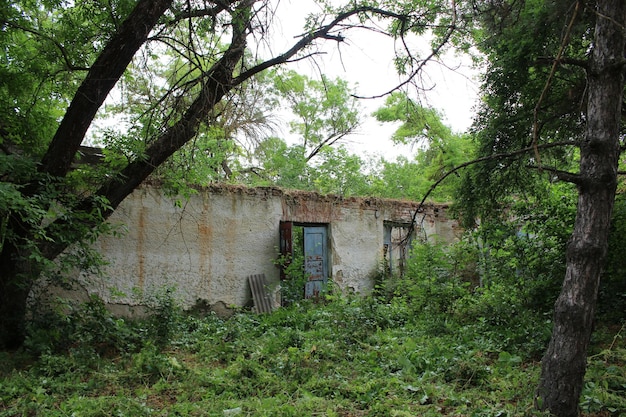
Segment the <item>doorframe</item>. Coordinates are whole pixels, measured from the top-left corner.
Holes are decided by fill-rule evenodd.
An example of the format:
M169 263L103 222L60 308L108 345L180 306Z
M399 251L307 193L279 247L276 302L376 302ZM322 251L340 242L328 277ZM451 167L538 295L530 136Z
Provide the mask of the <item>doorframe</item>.
M321 280L307 281L306 286L309 282L322 281L324 286L331 278L331 248L330 246L331 242L330 235L331 223L325 223L302 222L290 221L280 221L279 228L279 249L281 257L286 261L280 264L280 277L281 281L286 280L287 278L285 270L290 265L290 261L294 255L295 248L293 244L293 228L296 227L308 228L321 227L325 229L325 237L323 257L323 267L325 277ZM304 238L301 249L304 256L307 256L304 252ZM303 287L303 293L306 297L308 291Z

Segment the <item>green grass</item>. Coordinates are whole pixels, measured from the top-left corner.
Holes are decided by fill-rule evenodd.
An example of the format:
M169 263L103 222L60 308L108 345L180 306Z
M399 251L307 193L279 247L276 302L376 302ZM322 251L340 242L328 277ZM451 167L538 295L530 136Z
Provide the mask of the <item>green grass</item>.
M225 321L213 315L199 318L185 315L175 310L161 311L160 320L135 323L114 320L93 305L79 314L56 344L44 343L45 337L38 333L37 344L31 341L30 350L14 353L0 353L0 416L397 416L517 416L540 415L533 410L533 395L540 369L538 361L549 323L539 320L534 332L505 326L493 327L483 321L473 324L414 311L406 299L345 298L336 296L324 304L300 303L261 317L244 311ZM626 348L622 338L624 331L620 326L597 331L581 404L586 416L626 416ZM526 344L511 343L520 338L516 331L526 334Z

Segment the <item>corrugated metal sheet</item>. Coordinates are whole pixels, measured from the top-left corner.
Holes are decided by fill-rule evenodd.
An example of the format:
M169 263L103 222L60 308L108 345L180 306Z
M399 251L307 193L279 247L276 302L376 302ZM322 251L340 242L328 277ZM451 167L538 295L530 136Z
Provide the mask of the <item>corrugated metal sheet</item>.
M265 274L256 274L248 276L248 280L251 290L254 303L254 309L257 314L268 313L272 312L272 302L270 292L267 285Z

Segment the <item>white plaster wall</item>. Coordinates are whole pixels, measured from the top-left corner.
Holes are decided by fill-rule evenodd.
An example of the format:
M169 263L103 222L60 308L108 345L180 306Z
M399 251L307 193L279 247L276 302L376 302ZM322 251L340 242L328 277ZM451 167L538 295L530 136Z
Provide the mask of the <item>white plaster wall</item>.
M314 193L290 192L274 189L249 189L241 187L216 187L202 190L178 207L157 188L146 186L137 190L124 201L108 221L117 224L125 224L128 232L121 237L103 236L95 243L108 262L102 277L82 276L88 292L97 294L110 304L136 305L141 302L136 293L151 294L168 287L176 289L175 298L187 309L201 299L210 305L219 304L242 306L250 301L250 291L246 279L248 275L264 273L272 285L279 283L279 271L273 262L277 257L280 221L325 223L329 225L331 277L342 290L367 294L373 287L373 278L383 256L384 220L410 222L416 203L374 199L344 199L334 196L320 196ZM446 219L442 210L436 217L431 206L421 224L428 234L446 232L446 240L452 240L458 229L455 223Z
M220 301L227 305L244 305L249 297L246 276L264 272L269 279L277 283L279 277L278 270L274 265L278 240L277 220L281 215L280 201L256 199L251 196L234 196L227 194L211 194L207 191L202 191L177 207L172 200L162 196L156 188L142 188L127 198L109 220L113 223L125 223L129 232L120 238L109 236L99 238L98 245L108 262L102 277L89 277L89 289L104 298L107 302L132 305L138 302L137 293L153 294L168 286L176 290L176 298L185 307L191 307L199 300L206 300L210 305Z
M363 294L370 292L373 286L373 276L376 272L382 257L383 240L384 240L383 222L376 219L376 210L350 210L346 209L343 218L331 224L330 232L332 244L332 276L335 282L345 291L351 291Z

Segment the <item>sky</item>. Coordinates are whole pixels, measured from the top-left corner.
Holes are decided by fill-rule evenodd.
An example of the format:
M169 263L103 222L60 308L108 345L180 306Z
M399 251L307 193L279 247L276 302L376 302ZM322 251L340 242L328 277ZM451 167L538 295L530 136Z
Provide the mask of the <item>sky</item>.
M296 64L289 64L289 68L318 80L321 73L332 78L343 78L353 85L358 96L378 96L391 90L402 81L393 68L394 41L385 35L367 30L351 30L344 33L345 41L340 43L332 40L321 42L321 53L313 59L302 60ZM423 78L425 91L418 98L422 105L435 107L444 117L444 122L458 133L465 132L472 122L473 108L477 98L478 84L475 80L476 71L471 68L471 60L467 57L459 57L449 53L443 60L448 68L436 63L428 64ZM364 157L379 155L393 161L398 155L413 156L418 149L408 145L396 145L389 139L399 124L378 122L370 115L386 101L382 98L360 100L363 117L363 122L356 132L343 139L342 143L352 152ZM271 27L269 42L259 44L259 53L266 58L284 52L296 43L303 32L306 17L312 12L320 12L313 0L273 0L276 14ZM289 142L290 138L287 113L278 120L283 126L278 133ZM425 54L430 52L425 41L414 45L416 51L421 51ZM104 127L118 123L107 118L97 126ZM266 45L271 45L271 51L262 50ZM297 138L290 137L294 143Z
M314 61L309 60L294 64L290 68L309 76L319 78L320 71L331 78L340 77L354 85L359 96L375 96L383 94L398 85L400 79L393 68L394 44L392 39L382 34L364 30L351 30L344 33L345 42L339 43L328 39L322 48L323 54L316 57ZM423 105L435 107L444 117L444 122L458 133L465 132L471 123L478 92L478 83L469 58L449 53L443 59L445 66L435 63L427 65L423 80L424 91L418 98ZM389 139L397 125L387 123L381 124L371 117L372 112L384 104L384 98L360 100L365 118L363 123L356 133L347 137L345 143L349 150L362 155L379 154L390 160L398 156L416 152L409 146L395 146ZM302 34L305 19L308 14L319 10L312 0L279 0L272 36L273 52L279 52L285 50L298 40L297 36ZM425 41L420 42L416 41L414 47L425 54L430 51ZM412 92L417 98L417 93L414 88Z

